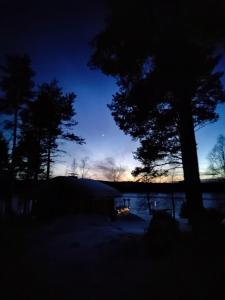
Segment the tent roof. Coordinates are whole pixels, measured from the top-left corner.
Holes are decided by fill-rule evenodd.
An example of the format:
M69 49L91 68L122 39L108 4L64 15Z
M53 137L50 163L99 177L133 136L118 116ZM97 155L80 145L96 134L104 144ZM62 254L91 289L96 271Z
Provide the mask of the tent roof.
M90 197L98 199L105 198L112 198L119 197L122 195L119 191L112 187L106 184L100 182L96 180L88 179L77 179L72 177L60 176L52 179L51 181L63 186L63 188L71 190L75 192L77 192L81 195L92 196Z

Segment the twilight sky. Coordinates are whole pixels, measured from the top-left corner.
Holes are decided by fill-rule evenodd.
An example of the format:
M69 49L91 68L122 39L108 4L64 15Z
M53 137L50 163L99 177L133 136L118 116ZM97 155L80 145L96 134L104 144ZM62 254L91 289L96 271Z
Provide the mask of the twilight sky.
M99 71L90 70L87 66L91 51L89 44L94 35L104 28L104 0L60 1L52 1L0 0L0 63L4 58L4 54L27 53L31 56L36 75L35 79L37 83L47 82L55 78L59 81L65 92L75 92L77 96L76 106L78 125L75 132L86 139L86 145L80 146L71 144L64 144L63 148L67 151L67 155L58 159L55 174L65 175L65 170L69 168L74 157L78 160L89 156L89 165L92 167L88 175L98 178L103 178L100 170L94 167L107 157L113 157L118 165L128 167L127 178L131 178L129 172L138 164L133 158L132 152L136 149L138 143L132 142L130 137L126 136L116 126L107 106L117 88L114 78L105 76ZM208 125L196 133L198 146L199 161L201 173L207 166L207 155L215 143L218 134L225 133L225 104L217 108L221 117L217 123ZM225 67L225 58L220 64L219 68Z

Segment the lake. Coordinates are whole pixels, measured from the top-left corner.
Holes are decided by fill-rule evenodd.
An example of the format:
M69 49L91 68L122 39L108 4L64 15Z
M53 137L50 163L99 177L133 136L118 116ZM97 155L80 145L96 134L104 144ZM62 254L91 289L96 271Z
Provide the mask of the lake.
M185 193L149 193L148 197L146 193L124 193L121 198L117 198L115 202L116 202L116 207L124 206L129 207L129 211L134 214L135 214L148 221L150 217L150 210L158 210L163 209L167 210L172 213L173 209L173 200L174 198L175 213L175 217L178 219L181 206L185 199ZM225 193L203 193L203 199L204 207L208 208L225 209Z

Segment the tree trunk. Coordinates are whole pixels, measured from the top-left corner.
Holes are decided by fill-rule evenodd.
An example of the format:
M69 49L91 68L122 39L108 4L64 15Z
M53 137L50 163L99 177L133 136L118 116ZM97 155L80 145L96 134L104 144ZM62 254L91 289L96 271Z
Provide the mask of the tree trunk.
M50 177L50 173L51 159L51 140L49 137L49 140L47 152L47 166L46 179L47 181Z
M38 139L37 144L36 155L35 162L34 179L36 181L38 180L39 172L40 174L41 162L41 137L40 130L38 130L38 135L37 133Z
M13 141L11 157L11 174L14 179L15 173L15 154L17 142L17 136L18 120L18 108L16 108L15 111L14 115L13 132Z
M15 188L16 175L15 172L15 156L17 141L17 137L18 119L18 108L16 108L14 113L13 130L13 141L11 155L10 175L9 197L7 197L7 199L5 209L7 216L13 215L12 214L12 200Z
M191 105L189 100L179 103L178 114L179 112L179 122L178 126L179 130L181 146L182 157L183 171L184 175L185 189L187 205L187 211L189 215L190 222L195 216L197 217L202 213L203 209L203 204L201 191L200 186L200 179L198 162L196 142L194 128Z

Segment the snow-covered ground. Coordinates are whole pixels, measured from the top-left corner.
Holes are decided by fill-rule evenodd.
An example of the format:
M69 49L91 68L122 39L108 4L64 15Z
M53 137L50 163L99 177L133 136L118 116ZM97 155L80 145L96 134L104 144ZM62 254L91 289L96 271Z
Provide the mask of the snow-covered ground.
M144 232L147 226L147 222L136 216L130 215L125 217L121 217L112 222L108 217L99 215L93 215L71 215L59 218L51 222L43 224L26 231L25 237L27 246L15 268L10 268L15 274L10 273L5 278L5 283L12 282L17 282L17 291L8 289L9 295L14 293L24 299L64 299L114 299L117 294L117 285L123 286L123 280L120 281L121 274L125 271L122 265L124 258L130 260L130 256L137 256L139 249L138 241L143 238ZM131 277L131 272L126 276ZM23 273L22 277L19 276Z
M15 260L14 265L7 266L2 283L1 293L8 291L2 299L30 299L34 300L51 299L105 300L118 299L162 299L166 297L178 299L210 299L213 294L216 298L215 289L215 280L220 285L223 278L221 274L225 268L223 267L218 271L217 265L224 266L225 261L219 262L213 257L212 262L201 253L200 257L193 256L191 245L179 245L167 254L160 257L151 257L146 251L143 240L148 223L136 216L130 215L119 218L112 222L106 216L94 215L71 215L62 217L51 222L35 226L25 232L25 247L20 256L19 260ZM13 261L8 258L10 263Z
M32 250L32 254L36 254L38 255L43 251L47 251L48 258L52 261L55 259L64 261L71 261L76 260L80 262L84 260L97 260L100 255L102 255L102 248L104 248L107 253L107 247L112 247L113 242L117 239L121 238L121 236L138 235L142 236L147 226L148 223L138 217L132 215L118 218L117 220L112 222L107 216L95 215L72 215L58 218L53 222L38 229L35 237L32 231L29 238L33 244ZM41 242L38 241L40 237Z

